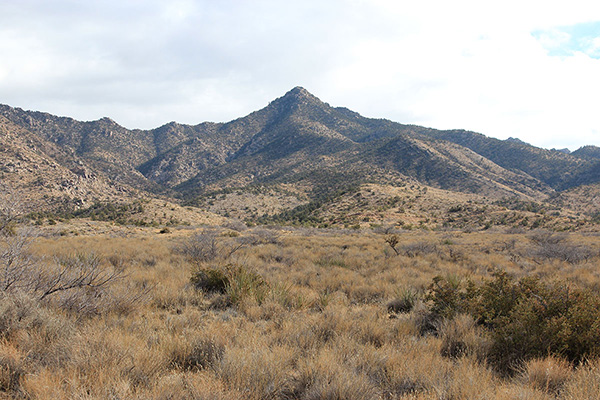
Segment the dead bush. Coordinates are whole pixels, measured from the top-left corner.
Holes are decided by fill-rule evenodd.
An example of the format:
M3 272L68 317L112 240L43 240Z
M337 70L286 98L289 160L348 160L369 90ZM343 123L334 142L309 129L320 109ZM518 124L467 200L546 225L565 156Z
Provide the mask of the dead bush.
M234 254L234 253L246 245L242 241L227 242L219 239L218 233L214 230L207 230L193 235L182 242L174 248L174 251L184 256L188 262L196 268L200 268L205 263L213 261L221 261L226 260Z
M538 245L555 245L566 241L566 235L562 234L558 234L553 232L545 231L542 230L534 232L528 236L531 241Z
M534 248L529 250L527 255L531 257L546 260L555 259L567 262L572 264L576 264L584 262L597 255L592 249L584 245L575 245L568 242L566 234L558 234L546 231L539 231L529 235L529 239L534 243Z
M587 261L595 255L595 252L587 246L583 245L573 245L568 243L564 243L542 243L538 244L538 248L533 253L536 258L547 259L556 259L567 262L571 264L578 264Z
M35 264L36 262L30 252L30 248L34 240L35 236L34 232L28 228L25 228L17 230L13 230L10 235L5 235L0 232L0 290L7 291L15 289L22 289L26 287L31 283L31 279L39 272L39 268Z
M243 242L250 245L271 244L280 244L280 234L270 229L261 229L255 228L250 235L242 239Z
M418 243L413 243L402 246L402 252L408 257L414 258L415 257L424 255L428 254L439 253L438 248L436 244L427 242L416 242Z
M570 363L563 359L553 356L548 357L532 359L525 364L522 371L521 378L525 383L534 388L548 392L552 394L557 394L569 380L573 374L573 369Z

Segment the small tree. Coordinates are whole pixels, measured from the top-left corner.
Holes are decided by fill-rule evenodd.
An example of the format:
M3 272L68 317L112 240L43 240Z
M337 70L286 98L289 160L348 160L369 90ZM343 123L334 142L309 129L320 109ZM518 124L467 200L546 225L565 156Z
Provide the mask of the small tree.
M394 234L390 234L392 235L388 235L385 240L386 242L392 249L395 253L397 255L399 255L399 250L397 249L397 245L398 245L400 241L398 235Z

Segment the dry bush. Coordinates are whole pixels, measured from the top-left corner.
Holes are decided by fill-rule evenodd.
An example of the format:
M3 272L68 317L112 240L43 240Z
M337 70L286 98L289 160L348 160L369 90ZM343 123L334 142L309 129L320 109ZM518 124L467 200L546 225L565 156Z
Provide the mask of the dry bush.
M280 233L270 229L266 229L254 228L250 235L249 235L242 239L246 243L250 245L269 244L273 244L277 245L281 244L280 239Z
M529 239L536 244L541 245L555 245L563 242L567 240L567 236L564 234L560 234L548 231L540 230L541 231L536 231L527 236Z
M590 247L583 245L574 245L567 242L567 236L563 234L556 234L549 232L542 231L531 234L528 238L537 246L531 251L529 255L535 258L546 260L556 259L573 264L578 264L597 256L597 252L594 252Z
M173 367L184 370L199 370L211 367L215 367L222 358L226 348L220 343L209 337L197 337L191 342L173 351L170 357L170 363Z
M423 241L404 245L402 247L402 252L408 257L412 258L428 254L436 254L440 252L436 244L428 242Z
M226 228L239 232L240 232L244 231L248 229L247 225L241 220L237 219L229 219L223 226Z
M476 325L476 323L470 315L464 314L459 314L452 319L444 321L439 328L439 335L442 341L441 346L441 355L445 357L456 358L467 356L472 357L481 362L485 362L493 342L482 329Z
M53 313L49 310L45 308L32 296L22 292L10 293L4 293L0 292L0 337L5 338L10 338L17 334L17 332L24 331L31 331L35 328L40 329L45 327L54 320Z
M0 291L7 293L24 292L42 302L49 302L63 309L79 315L91 315L118 309L122 311L133 308L136 303L141 303L147 296L149 289L131 290L121 293L121 296L116 296L116 291L112 290L113 284L124 277L124 267L120 259L112 258L110 266L104 267L102 258L92 253L85 253L56 257L52 263L33 257L30 249L36 236L28 229L19 229L15 235L2 237L0 241Z
M590 360L579 366L571 376L571 378L565 383L561 394L563 398L571 400L590 399L597 397L600 392L600 359L596 359L594 360Z
M18 195L7 185L0 184L0 236L9 236L14 233L15 225L23 213L23 206L22 201Z
M521 378L524 383L536 389L542 390L557 395L569 380L573 374L573 369L570 363L563 359L552 356L544 358L532 359L525 363L521 374Z
M27 372L22 356L18 350L11 346L4 343L0 343L0 393L4 392L5 393L13 398L20 398L23 394L21 388L22 379Z
M42 306L36 299L21 292L0 294L0 337L10 343L16 343L21 351L27 354L27 360L37 366L50 366L55 367L63 365L70 359L70 341L76 331L75 324L65 316Z
M583 245L573 245L566 243L549 244L540 245L534 253L535 257L543 259L558 259L573 264L578 264L589 260L597 255L597 253L587 246Z
M15 229L9 234L0 233L0 290L5 291L23 289L27 287L34 275L38 274L37 262L31 254L30 250L35 236L34 232L29 228L24 228L20 229Z
M183 255L188 262L196 269L201 268L204 263L211 262L224 262L229 259L232 255L247 245L240 237L235 240L227 240L220 238L218 232L214 230L205 230L188 237L172 249L177 253Z
M436 334L440 324L440 318L436 315L430 311L429 307L423 302L419 301L415 305L410 315L411 321L414 326L421 336L425 336L431 334Z

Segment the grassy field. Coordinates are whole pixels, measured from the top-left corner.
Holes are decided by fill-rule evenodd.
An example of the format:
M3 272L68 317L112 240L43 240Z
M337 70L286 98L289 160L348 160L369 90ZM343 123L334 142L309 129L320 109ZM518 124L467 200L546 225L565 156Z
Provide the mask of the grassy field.
M600 334L597 305L600 285L599 254L600 236L582 233L556 234L534 231L489 230L484 232L369 231L263 228L186 227L159 234L157 229L141 228L89 235L54 235L48 229L40 236L28 238L12 265L26 265L16 283L0 292L0 398L49 399L572 399L594 399L600 392L600 365L597 341ZM97 275L80 285L59 286L93 270ZM3 236L3 255L16 236ZM15 273L4 256L3 274ZM541 336L541 342L523 342Z

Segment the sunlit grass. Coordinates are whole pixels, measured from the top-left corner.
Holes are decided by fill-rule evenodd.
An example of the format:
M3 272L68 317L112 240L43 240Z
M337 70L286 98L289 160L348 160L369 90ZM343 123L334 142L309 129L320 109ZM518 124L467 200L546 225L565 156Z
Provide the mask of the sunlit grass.
M398 248L423 248L422 243L434 245L436 250L413 254L390 252L384 235L367 232L345 233L294 230L280 233L277 243L251 241L225 261L236 271L225 293L201 292L189 282L195 267L174 249L180 239L159 235L120 237L79 237L39 238L34 247L35 255L46 258L89 251L101 256L103 265L120 264L126 276L112 285L115 297L144 289L147 295L127 307L107 309L96 315L82 316L66 311L53 302L41 303L25 295L11 294L0 299L0 397L42 399L104 398L163 399L403 399L479 399L546 398L587 399L597 395L600 382L597 359L575 366L556 358L532 360L513 376L499 376L485 360L489 343L484 330L463 314L438 326L438 334L423 334L420 328L425 309L423 295L436 275L481 282L500 268L518 277L527 276L566 280L582 288L598 288L597 257L574 265L560 260L539 260L531 256L532 241L525 234L440 232L408 232L400 234ZM569 240L597 248L600 237L572 234ZM409 294L413 303L408 309L388 309L390 303ZM253 234L251 229L238 236L218 236L221 241L236 241ZM221 268L220 260L203 262L201 268Z

